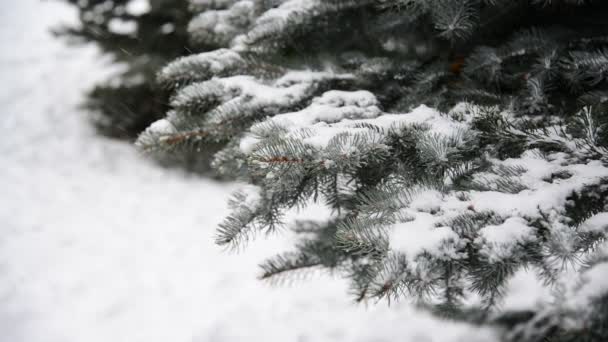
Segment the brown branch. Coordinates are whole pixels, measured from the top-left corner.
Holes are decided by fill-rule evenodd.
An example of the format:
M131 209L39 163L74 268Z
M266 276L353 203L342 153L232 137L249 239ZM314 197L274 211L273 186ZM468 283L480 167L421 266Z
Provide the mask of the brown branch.
M189 139L193 137L203 137L208 136L208 133L203 131L191 131L193 132L188 132L179 134L174 136L169 136L163 137L162 141L165 143L172 145L180 143L187 139Z
M286 156L277 156L279 157L263 158L258 159L258 161L265 163L302 163L306 162L302 159L285 157Z

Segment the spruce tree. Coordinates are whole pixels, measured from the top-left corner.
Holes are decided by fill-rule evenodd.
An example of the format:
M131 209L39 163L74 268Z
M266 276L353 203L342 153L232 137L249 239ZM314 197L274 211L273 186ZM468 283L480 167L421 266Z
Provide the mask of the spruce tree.
M97 84L88 94L85 105L91 115L90 119L100 133L110 137L133 140L144 129L155 121L163 117L169 108L169 101L172 90L156 82L156 74L159 68L176 58L197 51L203 51L215 48L215 46L198 43L189 35L187 29L193 13L190 2L186 0L64 0L78 9L79 26L64 26L56 29L56 33L73 41L94 43L116 63L122 65L122 70L109 77L107 81ZM157 154L155 160L166 166L177 166L193 172L211 175L209 164L213 155L222 146L217 144L206 144L204 149L178 154Z
M93 42L106 54L110 55L114 62L124 65L124 71L113 76L106 82L99 84L89 93L86 105L94 115L92 120L96 128L104 135L122 138L133 138L151 123L161 118L168 109L167 103L171 92L155 83L155 74L159 68L175 58L191 53L186 27L191 18L188 1L184 0L84 0L64 0L78 9L79 25L63 26L56 29L57 34L79 42Z
M174 60L160 71L158 80L174 91L170 112L140 135L136 144L142 151L181 153L214 142L227 144L215 157L214 165L219 172L249 182L230 202L232 211L217 231L217 244L238 248L262 232L271 232L282 226L286 212L321 202L335 213L328 219L312 219L290 227L302 237L293 250L262 263L262 279L278 280L314 269L331 270L349 279L356 301L414 299L438 315L496 326L508 341L608 341L608 132L608 5L601 1L560 0L192 0L198 13L188 27L193 40L218 49ZM534 272L556 292L556 301L526 312L504 312L499 307L509 279L522 268Z

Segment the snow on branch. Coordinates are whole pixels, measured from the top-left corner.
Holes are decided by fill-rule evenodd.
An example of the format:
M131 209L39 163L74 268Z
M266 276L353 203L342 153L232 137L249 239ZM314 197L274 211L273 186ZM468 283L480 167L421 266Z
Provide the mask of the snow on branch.
M245 35L235 38L233 46L236 50L259 49L259 45L270 42L276 42L286 38L295 33L315 26L310 25L313 20L320 17L336 14L343 10L365 6L374 2L371 0L309 0L305 1L297 0L287 0L277 7L270 9L259 16L255 22Z
M205 11L201 13L191 20L188 29L191 39L195 44L204 46L221 47L228 47L233 39L237 36L245 33L255 20L257 14L256 7L253 1L238 1L228 8L223 10Z
M228 76L237 74L242 71L246 65L246 61L237 52L227 49L220 49L212 51L179 58L172 62L162 69L158 76L158 81L168 86L177 88L191 82L208 80L214 77Z
M173 110L168 117L149 127L138 139L138 146L144 150L168 149L192 140L226 140L238 134L255 120L274 115L298 106L311 98L319 90L334 82L349 82L354 76L347 74L337 74L332 72L292 71L273 81L263 81L250 76L235 76L211 79L206 81L193 83L180 89L171 101ZM174 130L166 130L169 125Z

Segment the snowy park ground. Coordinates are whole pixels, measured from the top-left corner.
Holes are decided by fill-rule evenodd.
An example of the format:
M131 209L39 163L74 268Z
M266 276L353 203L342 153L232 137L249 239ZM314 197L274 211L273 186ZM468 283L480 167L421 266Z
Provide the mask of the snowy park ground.
M290 247L289 241L261 238L239 254L227 252L216 246L212 239L216 225L226 212L226 198L235 187L160 168L144 159L129 144L96 136L78 105L88 87L108 73L107 61L91 46L69 46L49 35L49 29L63 21L75 20L72 10L55 1L21 0L0 2L0 78L3 82L0 105L0 342L102 342L260 341L492 341L488 332L453 323L440 322L406 304L388 307L386 303L355 305L347 293L347 284L324 274L288 285L272 286L256 279L258 262ZM523 285L519 293L530 291Z

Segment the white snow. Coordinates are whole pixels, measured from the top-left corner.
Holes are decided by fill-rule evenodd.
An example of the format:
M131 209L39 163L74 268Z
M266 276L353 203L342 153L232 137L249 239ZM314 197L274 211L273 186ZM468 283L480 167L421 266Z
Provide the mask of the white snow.
M285 31L288 21L300 21L307 17L307 14L320 6L320 0L301 1L299 0L287 0L278 7L270 9L262 14L256 19L254 24L248 33L241 37L237 37L234 42L234 47L238 49L242 48L239 44L244 40L250 38L254 38L267 35L271 32L280 32Z
M127 35L134 34L136 31L138 26L136 21L130 20L125 20L113 18L108 23L108 27L110 31L116 34L120 34Z
M389 241L393 250L399 251L408 255L412 261L421 253L426 252L436 256L439 256L445 252L440 248L444 242L450 241L457 241L460 237L449 227L435 227L437 218L428 213L417 213L412 221L402 223L398 223L393 226Z
M514 217L506 220L501 225L490 225L485 227L480 230L480 235L485 239L483 240L491 244L512 244L515 242L522 242L527 240L532 236L531 228L523 218Z
M427 190L419 193L415 196L409 204L410 208L418 211L430 213L435 212L440 210L440 206L443 196L440 191L434 190Z
M209 76L220 74L224 72L236 69L246 63L237 52L227 49L219 49L211 51L183 57L177 59L170 63L159 72L159 80L166 82L171 81L174 75L191 74L194 67L199 78L201 72L205 71Z
M243 33L255 19L255 4L251 1L245 0L237 2L231 7L225 10L211 10L202 12L191 20L188 28L191 38L200 43L211 45L217 45L223 47L227 47L232 39L239 34Z
M365 123L375 125L380 127L387 128L398 125L410 125L414 124L427 125L429 128L429 132L443 135L450 136L456 132L467 128L466 122L455 121L446 115L441 114L440 112L425 105L421 105L406 114L385 114L373 119L354 120L350 122L347 120L344 121L344 125L349 125Z
M201 44L214 45L224 47L228 46L230 41L239 34L243 33L254 20L255 8L255 4L251 1L245 0L236 2L233 6L225 10L207 10L194 17L190 22L188 28L191 38Z
M294 131L298 129L302 129L319 122L330 123L335 123L345 119L353 119L374 118L382 113L378 107L379 103L373 94L367 91L352 91L354 92L332 90L324 93L321 97L314 98L311 105L301 111L281 114L275 116L268 119L264 124L271 122Z
M608 212L603 212L594 215L588 219L581 225L581 229L585 231L607 232L608 228Z
M325 276L299 282L292 287L272 287L256 279L257 265L262 259L290 248L292 242L261 238L240 254L226 253L212 243L216 225L227 212L226 202L234 187L159 168L143 159L129 144L97 137L86 121L86 114L76 109L85 87L106 76L102 60L93 47L68 47L50 36L48 29L60 20L74 20L76 14L57 1L20 0L0 2L0 77L6 86L0 96L2 116L0 123L0 279L0 340L10 342L119 342L330 341L491 341L495 338L489 332L450 322L439 321L404 304L389 306L382 302L367 306L353 304L343 281Z
M538 188L544 178L548 178L551 174L560 170L560 166L562 153L554 154L551 161L540 157L537 150L525 151L519 158L511 158L504 161L500 164L511 167L523 167L526 171L518 179L525 185L532 188Z
M248 134L243 137L239 142L239 149L244 153L251 153L259 142L259 139L252 135Z
M505 193L494 191L470 192L471 204L479 211L486 210L495 212L503 217L518 216L531 218L538 217L539 211L548 212L555 210L559 212L564 210L567 198L574 191L579 191L586 185L597 184L603 178L608 176L608 168L604 167L599 161L592 161L586 164L576 164L561 166L564 161L559 158L554 159L547 163L538 161L532 162L524 157L509 161L528 169L521 178L530 188L515 194ZM548 172L544 170L553 171L565 171L571 174L571 178L554 180L551 184L542 179Z
M249 154L254 152L259 140L254 135L263 136L263 132L269 123L283 127L290 136L297 137L305 135L304 142L320 150L327 148L332 139L341 134L367 134L381 139L382 134L361 125L369 124L384 129L388 129L403 125L421 124L428 127L428 133L450 136L467 128L466 123L453 120L437 111L426 106L422 105L406 114L385 114L378 107L379 103L373 94L367 91L329 91L314 99L309 106L298 112L279 114L251 127L251 133L242 140L240 146L242 153Z
M366 1L339 2L335 4L321 0L309 0L305 1L297 0L286 0L278 2L279 6L270 9L259 15L252 26L247 33L236 37L233 41L232 46L235 50L247 50L247 43L255 42L260 38L265 38L277 35L300 25L306 24L311 18L326 15L331 12L340 9L353 8L364 5ZM255 44L250 46L255 48Z
M467 200L460 200L455 192L443 195L435 190L418 192L399 213L412 221L396 224L391 231L390 239L391 248L406 253L413 259L422 252L428 252L432 254L446 253L449 244L444 244L451 239L454 243L458 243L456 236L439 226L443 223L468 210L493 212L504 219L503 224L483 226L479 231L480 237L475 241L483 246L482 251L491 261L497 262L512 255L513 250L518 244L534 241L536 233L526 219L533 220L542 214L552 218L552 234L567 247L568 242L572 240L572 230L561 223L568 197L574 192L580 191L584 186L598 183L602 178L608 176L608 169L599 162L593 161L586 164L573 164L569 165L563 154L559 153L542 158L538 151L532 150L523 154L521 158L508 159L504 161L493 160L496 165L515 167L521 167L522 173L515 178L528 188L515 194L493 191L470 191L466 193ZM608 225L608 217L602 212L583 222L581 229L588 230L604 230ZM549 180L552 173L566 172L568 177ZM499 175L490 175L497 179Z
M255 212L260 205L262 198L262 189L258 186L247 184L241 185L238 191L244 197L243 201L240 205L247 208L252 212Z
M482 241L480 242L483 246L481 253L488 257L490 261L497 262L512 255L512 250L517 244L535 240L534 230L528 224L526 220L518 217L513 217L506 219L501 225L488 225L481 229L479 233Z
M267 85L250 76L242 76L241 75L224 78L215 79L220 82L231 92L247 97L253 98L253 101L258 101L262 104L275 103L285 104L286 103L290 103L300 96L309 86L309 84L302 83L291 85L290 87L280 88Z
M510 278L506 285L505 296L502 301L501 309L507 311L515 311L534 310L538 309L539 305L547 304L552 297L550 288L543 285L543 281L534 270L521 268Z
M595 259L599 261L587 269L583 271L580 277L573 277L569 279L564 279L564 300L563 305L567 308L581 313L577 318L582 321L586 320L586 315L590 306L594 300L601 296L605 296L608 291L608 282L605 281L608 279L608 262L606 261L608 256L608 242L604 241L597 248L594 252Z
M604 262L598 264L587 270L582 275L582 285L577 289L573 298L570 298L569 303L574 306L580 308L584 308L592 303L593 300L608 293L608 284L605 279L608 279L608 262Z
M169 120L165 119L159 119L150 125L148 129L151 133L152 132L159 134L168 134L175 133L176 131L175 127L171 123Z
M366 128L341 127L328 124L324 122L319 122L313 126L313 128L302 141L307 144L316 148L322 150L328 147L333 138L341 134L347 134L352 137L358 134L363 134L367 133L374 134L372 131ZM355 147L346 145L344 148L348 149L349 154L356 151ZM297 137L301 134L301 131L296 130L292 132L292 136ZM375 135L379 137L379 134Z
M223 125L227 115L251 115L259 111L266 111L269 115L281 108L290 107L308 98L312 90L316 87L316 83L324 79L337 77L341 79L345 75L335 75L330 72L311 72L308 77L302 77L299 71L292 76L288 73L276 82L266 82L250 76L239 75L221 78L215 77L206 81L191 84L178 91L171 101L172 107L182 107L196 102L202 115L206 115L209 122L218 125ZM231 111L235 103L252 108L247 111ZM216 107L216 100L223 103ZM201 98L205 99L207 103L202 103Z
M443 200L443 196L438 190L424 189L420 189L412 192L407 207L401 210L400 215L408 220L394 224L391 228L389 238L391 249L398 251L407 255L411 261L414 261L418 255L424 252L440 257L443 255L448 255L452 258L458 258L459 256L455 254L451 247L459 243L459 236L449 227L441 226L441 223L444 218L436 213L439 211Z
M139 16L148 13L151 9L150 0L130 0L132 1L128 1L125 8L126 12L130 14L135 16Z
M329 77L333 79L340 80L352 80L356 78L353 74L345 73L339 74L329 68L325 71L303 70L290 70L274 82L277 87L288 87L291 85L299 83L311 83L318 82Z

